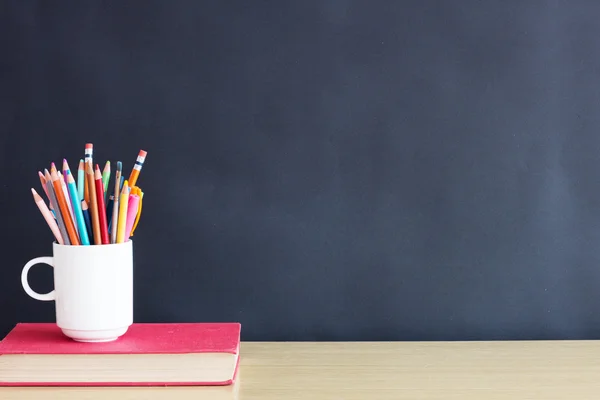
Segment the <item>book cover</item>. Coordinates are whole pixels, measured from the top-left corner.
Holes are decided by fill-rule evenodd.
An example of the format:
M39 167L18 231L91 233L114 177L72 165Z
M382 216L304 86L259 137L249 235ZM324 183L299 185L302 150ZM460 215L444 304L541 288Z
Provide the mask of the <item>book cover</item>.
M81 385L132 386L227 385L233 383L238 370L241 325L237 323L134 323L125 335L113 342L99 343L80 343L67 338L54 323L20 323L0 343L0 385L23 386L49 385L72 386Z

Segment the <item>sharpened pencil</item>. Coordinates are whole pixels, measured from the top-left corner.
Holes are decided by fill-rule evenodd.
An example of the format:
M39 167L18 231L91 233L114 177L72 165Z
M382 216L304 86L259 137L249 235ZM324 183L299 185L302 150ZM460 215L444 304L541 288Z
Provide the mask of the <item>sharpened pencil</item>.
M93 240L93 235L91 219L89 211L89 208L86 201L82 199L81 204L81 206L82 212L86 226L87 233L91 244L92 238Z
M83 215L80 202L78 198L78 194L75 182L70 170L66 170L69 193L72 201L73 210L78 228L78 232L80 240L82 245L90 245L87 229Z
M77 185L79 201L81 202L84 198L85 177L84 164L82 159L79 160L78 172Z
M128 201L129 193L128 186L128 182L129 181L125 180L121 192L119 202L119 211L117 227L117 238L116 243L123 243L125 240L125 234L127 214Z
M38 173L41 185L46 196L49 202L49 209L51 212L53 216L54 219L55 217L54 208L50 201L50 197L48 191L46 183L46 179L44 175L41 171L38 171Z
M80 245L80 242L74 224L71 214L67 205L67 201L65 198L62 185L61 184L61 180L58 175L54 165L52 167L51 178L59 209L64 221L65 226L71 245Z
M117 228L119 211L120 185L122 174L122 163L118 160L116 169L114 191L114 200L113 205L112 216L110 226L111 239L111 243L116 243L117 233Z
M33 195L34 201L38 207L42 215L46 221L58 243L62 245L64 242L58 226L52 214L44 201L35 190L36 189L30 188Z
M101 171L98 164L96 164L95 177L96 196L97 202L98 215L101 238L102 244L109 244L109 240L108 231L106 210L105 206L104 197L104 188Z
M104 202L106 203L108 199L108 185L110 180L111 170L111 166L110 161L106 161L106 163L104 169L102 173L102 178L104 197Z
M44 176L46 180L46 185L49 196L49 200L53 207L55 211L55 215L58 227L64 242L64 244L69 245L71 244L65 225L63 217L58 204L51 176L48 170L46 168L44 171Z
M91 217L94 242L94 244L98 245L102 244L102 239L100 230L98 209L97 206L97 196L96 192L95 185L94 175L91 162L87 161L86 164L86 184L88 188L90 200L89 208Z

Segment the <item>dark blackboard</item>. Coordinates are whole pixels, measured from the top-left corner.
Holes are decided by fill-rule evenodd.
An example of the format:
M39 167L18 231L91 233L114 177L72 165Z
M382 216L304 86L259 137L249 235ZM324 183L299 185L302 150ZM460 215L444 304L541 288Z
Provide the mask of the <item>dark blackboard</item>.
M20 268L32 257L50 254L52 236L31 199L30 187L38 187L37 171L66 156L72 164L82 156L85 142L94 142L96 160L123 161L128 174L140 147L149 153L139 181L145 192L143 217L135 237L135 320L139 322L171 321L240 321L244 340L424 340L598 338L600 328L600 3L593 1L251 1L188 1L75 2L7 1L0 3L0 125L2 145L2 276L0 280L0 333L5 334L17 321L54 321L54 305L31 300L20 287ZM32 271L33 286L39 290L52 288L51 268L39 267Z

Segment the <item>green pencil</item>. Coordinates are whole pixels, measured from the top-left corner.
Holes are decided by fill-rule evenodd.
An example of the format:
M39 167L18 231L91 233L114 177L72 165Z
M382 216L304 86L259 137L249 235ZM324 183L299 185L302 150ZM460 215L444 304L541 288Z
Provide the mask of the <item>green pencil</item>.
M106 203L108 191L108 186L111 174L110 161L107 161L104 168L102 175L102 181L104 188L104 200Z

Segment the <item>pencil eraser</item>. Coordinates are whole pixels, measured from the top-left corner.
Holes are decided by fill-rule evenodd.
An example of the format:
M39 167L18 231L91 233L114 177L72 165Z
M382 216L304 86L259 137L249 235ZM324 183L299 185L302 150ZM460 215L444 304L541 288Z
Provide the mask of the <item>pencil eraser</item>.
M146 151L142 150L140 150L138 156L145 157L146 157L147 153Z

